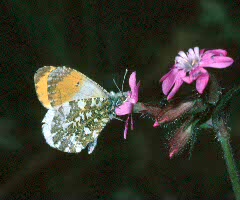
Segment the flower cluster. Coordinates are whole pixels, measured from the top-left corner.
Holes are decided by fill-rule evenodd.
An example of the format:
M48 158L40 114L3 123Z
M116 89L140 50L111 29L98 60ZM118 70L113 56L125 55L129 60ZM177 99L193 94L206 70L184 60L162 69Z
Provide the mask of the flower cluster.
M169 144L170 148L170 152L169 154L170 158L171 158L182 150L186 145L191 138L192 126L193 128L192 122L194 121L192 116L195 111L196 107L199 110L203 110L203 104L197 100L189 100L181 102L175 101L174 101L162 107L158 105L151 105L145 104L144 106L145 108L144 113L149 115L154 118L155 122L153 126L155 128L164 124L168 124L177 120L181 119L177 126L175 126L175 130L176 130L175 134L171 139Z
M128 115L125 125L124 138L126 139L128 131L129 122L131 119L131 126L133 130L133 122L132 115L133 111L140 110L141 113L150 115L155 121L153 127L157 127L163 124L170 123L180 119L182 120L180 125L176 129L176 133L171 139L169 144L170 146L170 152L169 154L170 158L179 153L192 137L192 131L195 130L195 125L200 121L199 114L207 118L209 110L201 97L178 101L174 100L163 106L140 103L138 103L138 96L140 83L136 81L136 72L134 72L130 75L129 84L131 89L128 93L127 100L121 105L114 110L117 116ZM167 95L167 101L173 98L184 82L185 83L190 84L196 81L196 89L201 95L207 86L210 76L208 72L205 68L217 68L219 69L228 67L233 64L233 59L227 56L227 51L220 49L211 50L205 51L204 49L200 50L196 47L192 49L189 49L187 53L180 51L175 59L175 63L170 71L161 78L160 82L162 82L162 90L165 95Z

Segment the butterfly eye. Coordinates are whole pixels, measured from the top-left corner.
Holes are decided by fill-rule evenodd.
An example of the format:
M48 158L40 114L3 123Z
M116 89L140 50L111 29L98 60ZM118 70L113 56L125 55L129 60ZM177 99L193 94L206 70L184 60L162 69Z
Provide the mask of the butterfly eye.
M115 103L116 107L117 107L121 105L122 105L123 101L123 100L124 99L120 98L116 101L116 105Z
M116 107L120 106L121 105L128 100L126 96L122 95L121 97L117 99L116 103Z
M121 105L121 100L119 100L121 99L117 100L116 105L117 107Z

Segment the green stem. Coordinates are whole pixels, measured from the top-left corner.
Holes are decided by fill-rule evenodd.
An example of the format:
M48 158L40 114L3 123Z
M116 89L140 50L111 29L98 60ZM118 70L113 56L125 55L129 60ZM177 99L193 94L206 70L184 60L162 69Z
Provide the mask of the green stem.
M225 109L229 104L233 96L238 95L240 92L240 86L235 86L224 95L219 102L213 113L212 117L213 127L217 134L218 139L220 142L224 155L225 160L232 185L233 190L235 194L236 200L240 200L240 184L236 164L234 160L232 151L229 140L230 136L227 127L226 127L224 118L225 114Z
M230 144L229 139L229 137L223 137L222 134L218 134L218 138L221 144L222 149L223 149L225 161L227 166L228 171L231 181L233 189L234 192L237 200L240 200L240 184L238 176L238 174L235 162L233 156L233 155Z

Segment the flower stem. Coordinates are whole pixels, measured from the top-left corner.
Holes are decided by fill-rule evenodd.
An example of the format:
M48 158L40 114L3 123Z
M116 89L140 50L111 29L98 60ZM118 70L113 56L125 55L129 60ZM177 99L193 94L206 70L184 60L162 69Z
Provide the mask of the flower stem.
M229 140L230 136L226 125L226 119L224 119L224 115L226 117L225 109L226 109L230 102L233 96L234 96L240 93L240 86L235 86L225 94L219 102L212 116L213 127L217 134L218 139L220 142L224 155L225 163L226 161L227 168L230 178L232 185L233 190L235 194L236 200L240 200L240 184L236 164L234 160L232 151Z
M134 105L133 113L140 113L145 110L147 109L145 108L143 103L139 102Z
M229 137L223 137L221 133L219 133L218 136L218 138L220 142L222 149L224 153L224 156L228 171L231 181L234 193L237 200L240 200L240 184L237 170L236 165L234 160L233 155L230 144L229 139ZM226 134L225 132L224 135Z

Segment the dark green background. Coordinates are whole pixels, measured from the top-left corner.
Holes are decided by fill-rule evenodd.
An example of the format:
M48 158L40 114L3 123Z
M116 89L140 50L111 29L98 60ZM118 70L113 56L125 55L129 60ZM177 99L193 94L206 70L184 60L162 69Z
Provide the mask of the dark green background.
M234 199L221 150L213 132L206 131L199 135L192 157L188 161L189 153L188 148L180 155L171 160L168 156L168 142L166 138L167 130L161 128L153 129L153 121L135 116L135 130L129 132L127 140L123 139L124 122L114 120L108 124L99 137L98 144L93 154L89 155L85 150L79 154L66 154L53 149L46 144L41 131L41 122L47 110L40 104L35 93L33 77L37 69L45 65L66 65L84 73L109 91L117 91L112 79L113 77L120 86L126 67L131 71L136 70L138 78L141 82L140 101L159 101L163 96L158 81L167 72L179 50L185 50L197 46L210 49L221 48L227 50L234 59L238 57L240 44L240 1L233 1L226 4L224 0L186 0L124 1L120 0L110 1L85 0L79 1L49 1L39 0L33 1L14 0L0 2L0 160L0 199L111 199L115 200L126 199L136 200L149 199L173 200L178 199ZM231 106L231 140L236 160L239 162L240 154L239 98L235 98ZM238 62L232 67L218 72L222 85L226 88L231 87L232 82L238 81L240 72ZM178 94L186 94L195 87L184 86ZM126 82L125 91L129 88Z

